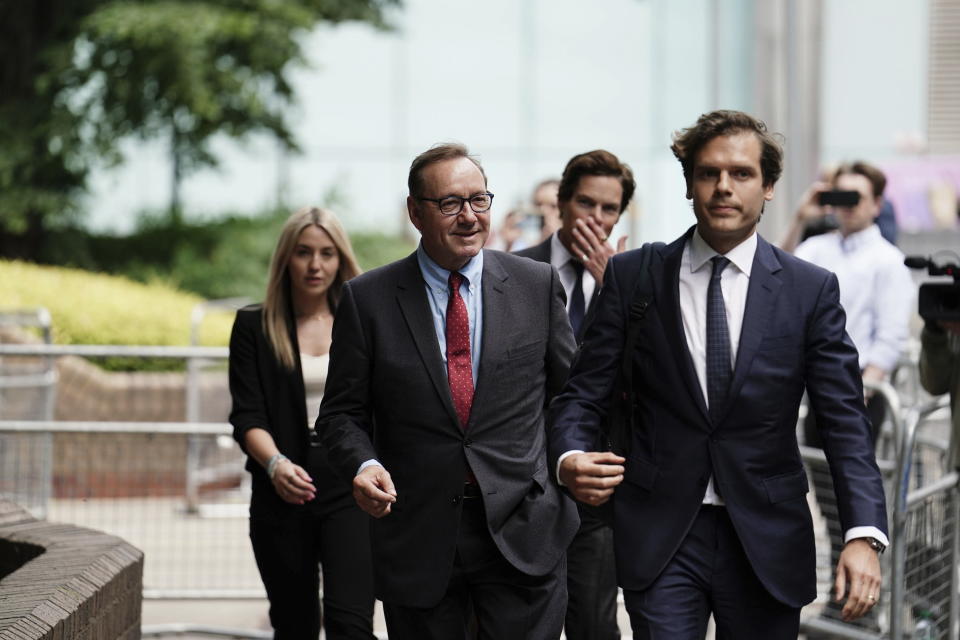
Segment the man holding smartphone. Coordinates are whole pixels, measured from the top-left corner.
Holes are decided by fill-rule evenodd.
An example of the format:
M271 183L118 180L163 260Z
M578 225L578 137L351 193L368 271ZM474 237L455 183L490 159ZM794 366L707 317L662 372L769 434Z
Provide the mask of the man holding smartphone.
M817 182L809 188L781 247L798 257L836 273L840 288L840 301L846 313L846 330L857 348L863 381L879 383L891 376L909 335L909 320L916 289L901 252L881 236L880 229L875 223L881 209L886 179L882 171L866 162L858 161L839 166L829 183ZM831 535L832 556L837 560L842 546L840 523L833 502L833 482L826 467L813 465L811 474L817 498ZM807 221L824 217L828 213L833 213L838 226L836 230L811 237L795 246ZM886 407L883 398L866 389L865 400L875 440L884 419ZM805 444L815 447L822 447L813 412L809 412L804 424Z
M841 303L847 314L847 330L858 349L864 381L882 382L893 370L909 334L909 314L914 294L914 285L901 252L882 237L875 222L882 206L886 177L879 169L863 161L841 165L835 172L830 183L817 182L809 188L781 247L799 257L836 273L839 280ZM835 231L812 237L796 245L804 223L830 213L835 215L838 227ZM870 417L882 419L883 406L880 402ZM875 433L880 424L878 419L874 424Z

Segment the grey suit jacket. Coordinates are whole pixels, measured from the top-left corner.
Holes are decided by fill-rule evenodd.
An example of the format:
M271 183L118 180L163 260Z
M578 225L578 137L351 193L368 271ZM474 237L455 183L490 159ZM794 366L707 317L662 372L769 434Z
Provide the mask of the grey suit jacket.
M565 381L575 345L562 303L562 289L555 271L547 265L485 249L482 285L484 326L477 384L469 423L464 431L457 420L416 254L353 279L345 285L334 324L328 384L316 426L333 464L343 476L352 478L362 462L376 457L391 474L399 497L390 514L372 522L371 532L378 598L397 604L424 608L436 604L446 591L453 565L467 464L480 485L491 536L507 561L527 575L545 575L558 564L579 524L574 503L561 492L547 470L544 408Z

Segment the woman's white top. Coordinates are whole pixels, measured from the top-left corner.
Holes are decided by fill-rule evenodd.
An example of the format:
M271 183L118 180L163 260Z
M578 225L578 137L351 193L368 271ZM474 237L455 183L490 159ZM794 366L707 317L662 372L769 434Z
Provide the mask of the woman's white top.
M317 356L301 353L300 355L306 401L307 429L313 429L324 393L329 361L329 353Z

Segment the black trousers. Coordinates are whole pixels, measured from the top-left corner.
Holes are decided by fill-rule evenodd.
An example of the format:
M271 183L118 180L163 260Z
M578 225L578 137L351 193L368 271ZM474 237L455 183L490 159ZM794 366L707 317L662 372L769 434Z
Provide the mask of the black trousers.
M369 516L360 510L349 495L330 502L304 505L278 504L274 496L258 494L256 487L251 507L250 536L255 557L270 605L269 615L276 640L318 640L322 621L326 639L373 640L372 623L374 604L374 594L368 530ZM323 580L323 609L319 601L320 573L321 567Z
M716 640L762 639L767 640L796 640L799 629L800 609L787 606L773 598L758 579L748 560L725 507L703 505L691 528L674 556L650 587L641 591L624 590L625 603L636 640L703 640L711 611L717 624Z
M384 601L384 610L390 640L462 640L468 637L484 640L555 640L560 637L566 601L566 568L564 559L546 576L530 576L521 572L506 561L489 534L481 496L464 499L457 541L457 549L451 581L444 596L437 605L427 608L406 607ZM471 608L475 615L476 631L468 630Z
M620 632L617 623L617 588L616 567L613 546L613 530L595 514L595 509L578 503L581 525L568 550L567 557L567 576L568 602L564 625L564 633L567 640L619 640Z

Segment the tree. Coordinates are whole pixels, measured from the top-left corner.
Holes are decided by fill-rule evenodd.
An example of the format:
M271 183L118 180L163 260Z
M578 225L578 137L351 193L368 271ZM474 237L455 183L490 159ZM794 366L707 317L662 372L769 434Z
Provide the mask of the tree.
M319 24L356 20L385 28L385 11L400 0L21 0L0 0L0 255L30 257L37 254L46 228L75 221L80 213L78 202L93 163L119 163L118 141L133 135L144 139L166 137L171 143L175 190L186 171L217 164L208 146L215 133L240 138L256 131L269 133L292 150L297 146L284 118L284 107L295 97L285 75L293 64L302 62L301 37ZM178 216L178 196L174 193L172 214Z

